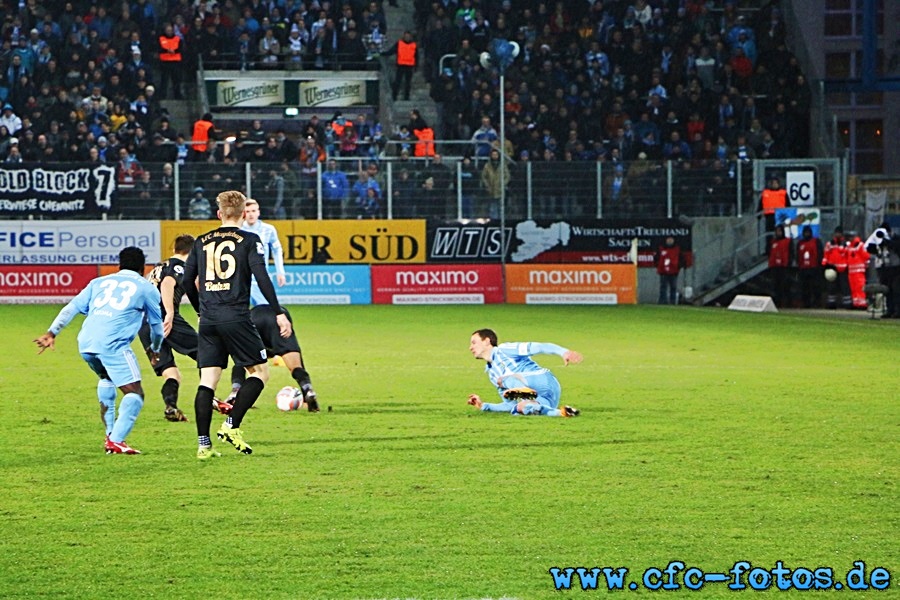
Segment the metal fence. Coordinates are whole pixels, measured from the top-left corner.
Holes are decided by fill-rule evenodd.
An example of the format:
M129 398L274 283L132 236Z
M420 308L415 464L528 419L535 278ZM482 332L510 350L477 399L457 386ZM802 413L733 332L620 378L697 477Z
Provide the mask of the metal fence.
M252 162L189 162L183 165L143 164L144 175L134 185L118 187L118 200L107 218L132 219L160 218L181 219L215 217L214 202L218 192L237 188L260 202L263 218L299 219L414 218L467 219L500 218L501 204L505 218L559 219L574 218L739 217L757 212L759 194L773 174L785 182L788 171L807 170L813 174L814 195L809 204L832 211L845 208L847 196L842 162L835 159L730 163L716 160L702 166L689 162L642 160L618 163L581 161L509 162L504 167L485 159L438 159L400 158L375 160L339 157L314 164ZM508 177L505 189L499 183Z

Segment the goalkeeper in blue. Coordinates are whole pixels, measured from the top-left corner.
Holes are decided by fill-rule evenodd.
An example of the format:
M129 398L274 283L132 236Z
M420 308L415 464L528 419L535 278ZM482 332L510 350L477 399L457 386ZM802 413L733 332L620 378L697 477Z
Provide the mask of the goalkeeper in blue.
M125 440L132 430L143 405L144 393L141 384L141 375L138 361L131 347L145 316L150 327L150 360L154 366L158 361L158 353L163 340L163 331L159 291L142 276L146 260L143 250L136 247L126 247L119 254L119 271L93 280L59 312L48 331L35 340L41 354L46 349L55 349L55 337L78 313L86 315L78 336L78 346L81 356L100 379L97 389L101 417L106 430L105 450L107 454L141 454L137 450L128 445ZM124 394L116 418L117 386Z
M498 344L497 334L492 329L480 329L471 334L469 350L475 358L486 361L486 372L491 382L497 388L501 403L486 403L476 394L471 394L467 403L485 412L503 412L515 415L537 415L555 417L572 417L580 414L579 409L566 405L560 408L561 386L551 371L538 365L531 357L537 354L554 354L560 356L566 365L579 363L584 359L580 353L554 344L530 342Z

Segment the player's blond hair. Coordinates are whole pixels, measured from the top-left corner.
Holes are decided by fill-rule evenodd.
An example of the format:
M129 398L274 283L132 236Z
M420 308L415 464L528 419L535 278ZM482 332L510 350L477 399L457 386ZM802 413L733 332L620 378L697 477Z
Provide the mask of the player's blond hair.
M217 195L216 201L223 218L232 219L240 218L242 216L247 199L242 192L234 190L223 192Z
M258 201L252 198L247 198L245 204L245 209L253 205L257 206L258 208L259 204Z

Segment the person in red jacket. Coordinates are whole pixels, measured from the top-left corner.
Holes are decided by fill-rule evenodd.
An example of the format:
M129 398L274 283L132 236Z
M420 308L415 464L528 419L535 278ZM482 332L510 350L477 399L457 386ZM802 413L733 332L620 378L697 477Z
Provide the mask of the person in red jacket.
M842 228L840 226L835 229L832 239L825 245L822 263L826 271L826 279L828 282L826 304L828 308L835 309L839 306L851 307L851 298L847 268L847 250ZM833 278L829 278L827 271L832 270L836 273Z
M868 306L866 295L864 288L866 284L866 272L871 255L867 251L863 242L857 235L848 246L847 250L848 278L852 301L852 308L866 310Z
M792 254L792 244L790 238L786 238L784 226L776 225L773 239L769 242L768 261L769 271L772 277L774 302L779 307L790 307L790 273Z
M665 244L659 247L656 257L656 268L659 275L659 304L677 304L677 281L679 272L683 265L682 254L680 247L676 245L674 237L670 236L665 239Z
M821 240L813 235L812 228L806 224L802 229L801 237L797 245L797 262L801 299L806 308L818 307L820 300L820 287L822 267L823 248Z

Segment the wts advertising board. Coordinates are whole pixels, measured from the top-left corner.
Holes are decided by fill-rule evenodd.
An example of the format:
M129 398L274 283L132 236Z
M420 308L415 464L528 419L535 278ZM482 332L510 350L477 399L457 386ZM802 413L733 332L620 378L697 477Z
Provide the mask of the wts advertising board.
M542 220L508 221L502 233L498 221L429 221L427 235L427 259L428 263L455 262L499 262L505 252L507 263L586 263L605 264L628 263L632 240L637 238L639 267L653 267L655 251L670 234L687 254L691 254L691 228L675 219L641 220L614 220L579 219L575 220Z
M0 264L118 264L118 252L126 246L136 246L144 250L149 264L160 261L160 226L158 221L29 221L7 221L0 224Z
M561 264L559 265L506 265L506 282L507 302L515 304L637 304L637 274L635 265L595 265Z
M375 265L371 266L372 290L372 302L378 304L479 304L503 302L502 269L501 265L468 265Z
M15 265L17 266L0 265L0 302L9 304L26 303L65 303L75 296L93 279L98 276L98 270L96 266Z

